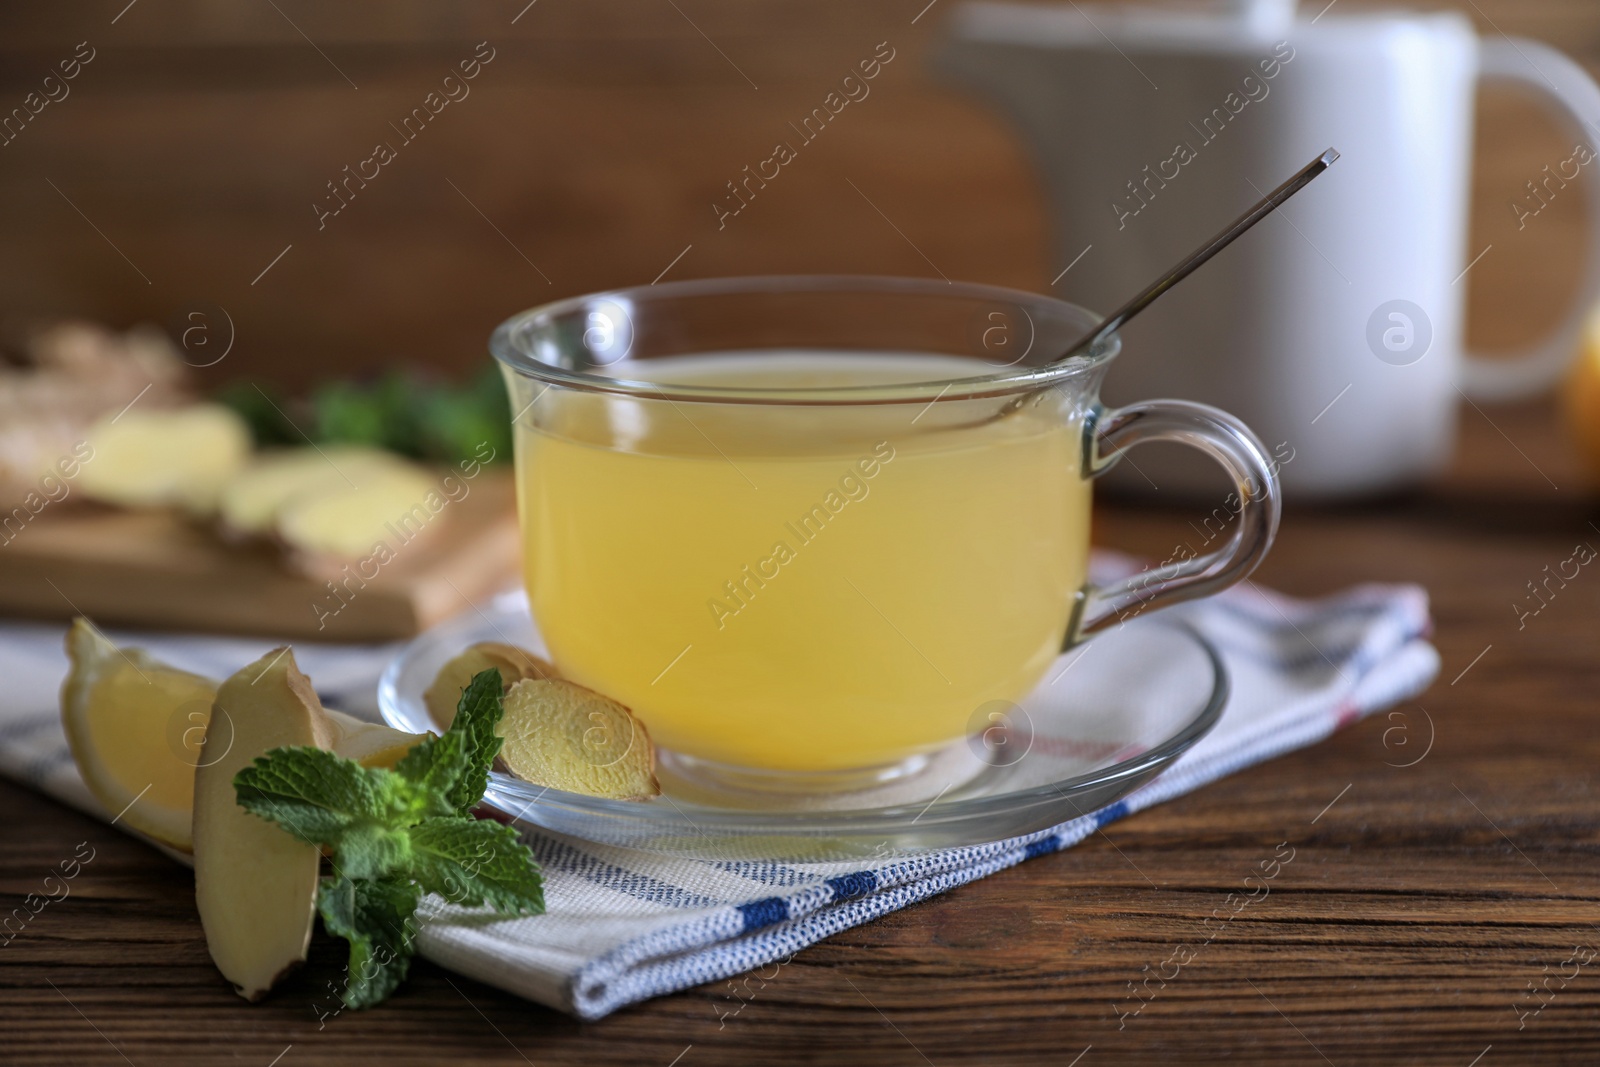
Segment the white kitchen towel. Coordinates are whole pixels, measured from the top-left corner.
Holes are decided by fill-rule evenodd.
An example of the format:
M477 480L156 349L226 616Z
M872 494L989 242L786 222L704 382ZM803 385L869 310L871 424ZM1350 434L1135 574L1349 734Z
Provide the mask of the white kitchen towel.
M1426 593L1416 586L1365 585L1319 600L1302 602L1249 584L1178 610L1220 649L1232 681L1231 699L1217 727L1162 775L1106 809L1034 834L983 845L854 863L792 864L683 859L596 845L532 830L523 835L545 870L547 915L498 920L429 898L419 911L421 955L462 974L591 1020L631 1003L763 967L827 936L1030 858L1067 848L1113 820L1182 794L1244 767L1318 741L1353 721L1422 692L1436 675L1440 660L1431 645ZM57 711L58 689L66 670L61 625L0 622L0 772L103 819L110 817L85 789L68 752ZM376 719L376 678L398 647L298 645L295 656L331 707ZM113 632L117 643L136 645L184 669L221 679L262 654L273 641ZM1126 570L1126 560L1101 554L1096 572Z

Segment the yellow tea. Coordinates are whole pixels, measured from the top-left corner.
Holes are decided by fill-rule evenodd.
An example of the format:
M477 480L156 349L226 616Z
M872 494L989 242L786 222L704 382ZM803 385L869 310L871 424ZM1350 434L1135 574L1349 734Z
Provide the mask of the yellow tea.
M525 572L534 617L562 674L633 707L661 747L742 767L797 771L840 770L886 764L958 740L989 701L1017 699L1037 683L1061 647L1086 566L1091 488L1081 475L1082 421L1050 393L1020 406L999 400L817 407L649 400L553 388L516 424ZM995 369L956 357L809 353L660 358L610 369L613 375L701 385L780 388L943 380Z

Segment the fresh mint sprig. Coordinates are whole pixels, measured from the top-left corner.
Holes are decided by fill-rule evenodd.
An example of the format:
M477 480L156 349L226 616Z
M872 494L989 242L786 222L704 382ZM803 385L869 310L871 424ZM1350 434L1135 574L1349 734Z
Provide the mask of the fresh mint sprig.
M494 732L503 712L500 672L492 668L477 674L463 692L450 730L415 744L392 769L370 768L319 747L288 747L271 750L234 776L239 805L328 853L333 875L322 879L318 905L326 930L351 946L343 1002L350 1008L370 1007L387 998L406 976L415 948L415 911L424 893L436 893L462 906L487 906L505 916L543 913L542 873L512 827L469 815L486 790L489 770L504 741Z

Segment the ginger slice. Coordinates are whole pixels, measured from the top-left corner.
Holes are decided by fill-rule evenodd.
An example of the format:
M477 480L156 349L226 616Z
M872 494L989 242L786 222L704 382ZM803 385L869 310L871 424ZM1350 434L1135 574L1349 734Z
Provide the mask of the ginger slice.
M263 536L271 533L282 506L295 496L363 485L370 472L412 468L407 462L392 453L374 447L331 445L288 449L264 453L239 472L222 490L218 505L219 518L225 534Z
M500 670L503 692L522 679L546 679L560 677L553 664L517 646L499 642L482 642L470 646L444 664L424 694L423 699L432 720L442 730L448 730L453 722L462 691L478 673L491 668Z
M380 564L417 537L425 535L445 520L441 515L448 502L436 487L428 471L408 464L400 467L371 469L353 486L343 483L292 496L277 510L275 531L291 550L312 564L322 560L352 560L375 556Z
M252 1002L263 998L278 980L305 960L316 912L321 856L319 847L301 841L238 805L233 780L240 770L270 750L284 746L330 747L338 728L327 717L308 678L297 668L292 652L284 646L232 675L218 690L195 781L193 832L197 905L213 962L241 996Z
M497 731L505 740L500 757L513 774L526 781L565 791L606 798L641 800L661 793L654 772L654 751L645 728L624 705L586 688L561 679L524 679L514 684L505 695L504 715Z
M211 513L225 484L246 464L252 445L249 429L233 411L218 404L199 404L171 410L127 410L97 423L89 430L88 440L93 449L93 460L83 463L77 482L86 495L103 502L128 507L178 506L197 514Z

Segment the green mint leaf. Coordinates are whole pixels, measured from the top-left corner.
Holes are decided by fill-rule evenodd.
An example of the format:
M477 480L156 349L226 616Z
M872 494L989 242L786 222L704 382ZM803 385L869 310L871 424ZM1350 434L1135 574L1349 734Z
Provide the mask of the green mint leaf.
M429 816L453 811L441 791L387 769L364 767L357 762L312 746L273 749L234 776L235 790L239 806L274 823L301 840L331 849L331 861L337 873L350 878L378 878L407 866L411 851L406 829ZM461 755L449 756L461 742L451 741L435 757L433 767L424 768L422 758L414 766L423 774L463 762Z
M415 947L416 928L412 920L420 895L420 888L410 882L388 879L378 881L324 878L317 905L327 932L348 941L350 950L342 999L346 1006L355 1009L371 1007L386 999L406 977Z
M491 668L477 674L465 688L458 703L457 714L447 734L460 734L468 761L466 769L449 792L448 798L453 810L462 814L469 812L481 799L488 783L489 771L504 742L495 732L503 713L502 679L498 670Z
M317 905L327 931L348 941L351 952L343 1001L351 1008L369 1007L384 1000L405 978L414 949L414 913L423 892L434 892L462 906L488 906L504 914L540 914L544 909L541 872L513 828L467 815L483 796L490 768L503 743L496 730L504 711L500 672L491 668L476 675L462 693L454 723L443 735L418 742L391 770L368 767L314 746L274 748L233 777L238 804L300 839L329 850L334 877L324 878Z
M542 877L529 849L521 843L514 828L491 820L479 820L466 815L430 819L411 830L411 874L425 889L463 907L487 904L503 914L538 914L543 912Z
M421 798L425 798L427 816L455 813L452 794L461 778L470 770L471 762L465 735L452 730L439 737L431 737L414 745L394 766L393 771L411 783Z
M404 877L412 862L411 841L407 830L372 821L362 821L350 827L332 847L328 861L335 874L344 878L372 880L393 876Z
M288 412L294 409L294 403L271 385L264 386L240 381L225 387L214 398L229 407L242 417L250 429L256 445L262 447L277 445L299 445L304 442Z
M332 845L353 825L364 820L387 821L400 802L388 771L367 768L329 751L307 746L273 749L238 772L233 780L238 801L243 808L273 821L298 838L315 844Z
M325 383L314 390L310 402L316 440L365 444L420 459L427 456L422 408L427 397L437 387L413 375L392 372L372 381L336 381Z

